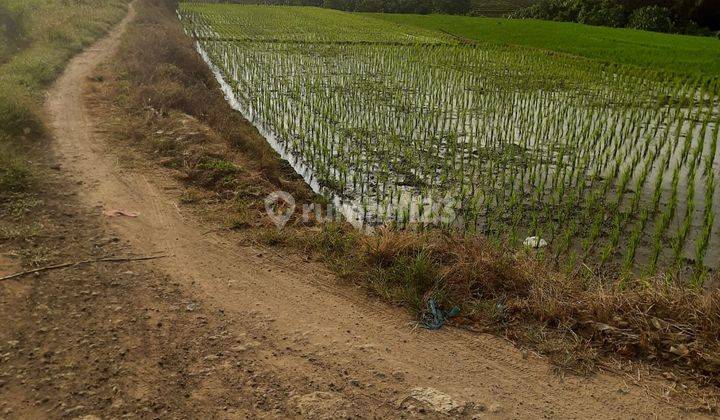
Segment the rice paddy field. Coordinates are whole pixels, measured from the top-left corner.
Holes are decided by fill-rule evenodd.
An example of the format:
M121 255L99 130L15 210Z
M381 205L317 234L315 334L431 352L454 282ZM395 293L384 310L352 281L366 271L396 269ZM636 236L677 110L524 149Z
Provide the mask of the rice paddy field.
M252 121L273 147L319 192L335 202L353 225L369 229L388 223L411 229L435 227L485 235L517 247L529 236L542 237L549 245L544 251L551 258L624 272L652 273L668 269L682 269L699 285L707 272L718 268L720 259L720 196L718 189L720 122L720 81L712 75L672 73L651 68L608 63L535 49L506 47L495 43L473 43L424 28L366 16L316 8L182 3L177 12L188 34L196 40L197 49L215 73L230 104Z
M705 37L669 34L622 28L612 28L567 22L559 22L525 19L512 19L446 15L387 14L369 13L363 16L398 24L410 25L427 30L445 31L457 36L482 42L521 47L537 48L576 55L595 60L651 68L662 71L709 76L717 76L720 72L720 39L713 37Z

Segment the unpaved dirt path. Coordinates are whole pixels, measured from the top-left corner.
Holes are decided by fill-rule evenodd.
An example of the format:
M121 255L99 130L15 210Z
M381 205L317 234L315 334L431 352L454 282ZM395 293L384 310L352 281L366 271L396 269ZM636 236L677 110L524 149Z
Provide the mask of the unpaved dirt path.
M290 388L298 412L313 417L338 415L340 408L355 407L351 412L363 415L410 415L422 403L404 398L417 389L431 388L449 397L444 408L458 413L508 417L616 418L641 417L680 417L687 414L651 394L663 385L654 381L646 381L644 387L633 385L631 379L605 374L584 378L554 375L548 363L538 356L524 354L500 338L447 328L436 332L414 329L412 320L405 312L367 299L360 293L334 284L334 279L321 267L298 258L261 255L250 247L226 242L221 236L208 235L198 223L181 214L167 193L172 182L121 168L96 129L82 96L95 67L113 56L126 24L135 17L132 10L123 22L104 39L73 60L48 94L47 107L56 139L55 146L59 162L84 184L80 199L89 208L138 211L141 217L109 219L110 228L128 242L136 254L166 253L172 257L148 263L153 270L166 274L202 305L235 320L233 334L254 338L233 351L251 351L271 369L276 380ZM442 411L443 404L435 404L435 408Z

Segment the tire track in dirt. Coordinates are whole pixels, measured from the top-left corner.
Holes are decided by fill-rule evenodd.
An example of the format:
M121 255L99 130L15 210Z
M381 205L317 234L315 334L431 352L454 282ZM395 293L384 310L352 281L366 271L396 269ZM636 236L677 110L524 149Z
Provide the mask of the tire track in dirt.
M328 391L340 398L368 408L367 416L399 410L397 402L415 388L433 387L455 399L491 409L489 414L511 417L615 418L636 417L683 417L683 411L647 395L642 387L628 386L622 378L602 373L590 378L555 376L545 359L531 355L526 357L509 343L492 336L449 329L433 332L413 328L412 320L404 311L368 300L356 291L335 285L332 276L320 265L272 255L259 258L253 250L226 242L220 235L205 235L202 226L182 215L160 184L171 182L121 168L94 124L83 99L87 83L97 65L112 58L126 26L135 16L134 9L108 36L71 61L50 92L46 104L56 139L55 146L58 161L85 185L81 199L88 207L137 211L141 217L110 220L108 225L121 237L128 240L137 254L162 252L173 256L149 264L169 276L200 302L238 321L236 334L250 333L257 338L256 350L289 381L301 374L314 383L327 384Z

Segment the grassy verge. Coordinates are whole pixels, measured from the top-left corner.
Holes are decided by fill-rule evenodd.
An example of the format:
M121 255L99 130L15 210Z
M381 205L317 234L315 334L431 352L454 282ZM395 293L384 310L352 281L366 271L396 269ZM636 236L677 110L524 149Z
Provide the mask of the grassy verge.
M554 270L543 256L527 250L511 251L476 237L461 236L435 231L420 233L386 230L372 236L365 236L346 226L326 225L318 230L294 229L280 231L266 230L259 235L261 242L271 245L302 249L321 257L343 279L364 284L369 292L391 303L408 307L420 317L427 315L429 298L434 298L444 310L458 306L461 314L451 320L451 324L505 336L522 346L528 346L548 356L558 366L577 373L594 371L599 362L612 358L646 361L666 369L676 369L699 379L716 384L720 367L720 321L720 290L702 291L690 288L673 277L660 276L619 280L591 274L584 267L568 272Z
M42 91L58 74L69 59L104 33L126 13L126 5L130 0L81 0L69 2L62 0L6 0L0 6L0 76L0 194L14 193L29 188L33 178L31 167L27 164L28 154L38 140L45 137L42 121Z
M44 164L47 135L42 108L44 90L56 77L70 58L98 38L125 15L127 0L6 0L0 3L0 253L19 259L22 266L35 267L45 264L50 256L56 252L56 247L48 246L48 233L55 228L47 225L58 220L51 201L56 198L47 174L39 174L49 166Z
M178 23L174 13L174 2L164 0L145 0L136 3L137 17L130 25L122 40L114 66L101 71L93 88L98 110L110 131L126 143L142 149L189 187L180 201L187 204L203 202L207 205L221 203L226 224L230 227L262 226L258 216L264 208L262 200L268 192L278 188L291 192L300 199L311 197L311 192L289 165L281 160L255 128L240 115L230 109L221 93L216 88L217 82Z
M645 67L683 74L713 76L720 74L720 40L716 38L666 34L629 29L600 27L571 23L534 20L513 20L507 19L444 15L366 14L363 15L404 25L410 25L425 29L450 32L454 35L483 42L538 48L572 54L600 61Z
M293 192L299 204L315 198L269 148L256 131L226 104L213 78L195 51L191 40L183 35L172 8L162 0L143 0L138 4L140 20L130 25L118 58L96 87L96 99L114 98L113 103L104 102L117 119L109 124L117 139L141 149L187 185L180 202L195 209L217 209L213 214L249 240L312 254L326 262L344 280L365 286L368 292L393 304L405 306L423 317L431 297L445 310L458 305L461 314L451 320L451 324L501 334L550 356L557 364L577 372L590 372L600 360L612 357L646 360L665 369L676 369L704 381L716 383L720 369L720 291L696 291L667 276L619 280L597 276L582 267L568 273L555 270L539 255L524 251L510 251L477 237L463 237L441 232L411 233L388 230L367 237L343 224L319 225L301 222L299 213L283 231L277 231L264 216L264 197L277 188Z

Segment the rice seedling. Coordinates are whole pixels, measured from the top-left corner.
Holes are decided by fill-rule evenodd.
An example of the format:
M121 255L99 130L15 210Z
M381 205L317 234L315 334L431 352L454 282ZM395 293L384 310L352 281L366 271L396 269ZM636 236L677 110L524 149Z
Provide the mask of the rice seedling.
M270 6L224 6L182 3L178 12L188 34L196 39L197 49L216 74L231 105L246 116L307 182L342 208L348 221L367 230L386 223L417 229L433 227L481 234L519 244L527 235L548 238L555 257L574 254L585 260L620 263L625 270L671 266L688 256L689 242L694 241L694 260L717 269L717 262L705 257L719 253L712 237L718 200L714 181L719 125L718 86L716 80L671 77L663 73L493 45L467 45L437 33L333 11L294 7L292 15Z

